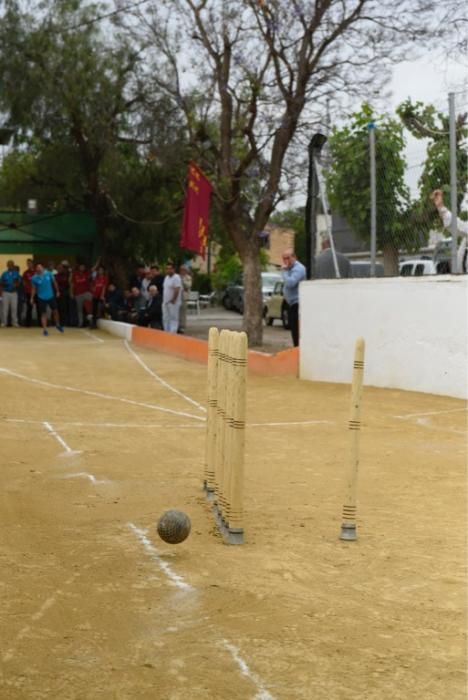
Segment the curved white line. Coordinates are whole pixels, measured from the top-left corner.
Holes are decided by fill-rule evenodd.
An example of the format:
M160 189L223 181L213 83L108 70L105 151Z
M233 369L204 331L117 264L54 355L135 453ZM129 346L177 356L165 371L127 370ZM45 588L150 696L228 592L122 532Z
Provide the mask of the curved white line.
M174 387L164 380L156 373L148 367L145 363L139 356L130 346L127 340L125 338L124 343L127 350L147 373L149 374L164 387L176 394L196 407L201 411L206 412L206 408L199 403L188 396Z

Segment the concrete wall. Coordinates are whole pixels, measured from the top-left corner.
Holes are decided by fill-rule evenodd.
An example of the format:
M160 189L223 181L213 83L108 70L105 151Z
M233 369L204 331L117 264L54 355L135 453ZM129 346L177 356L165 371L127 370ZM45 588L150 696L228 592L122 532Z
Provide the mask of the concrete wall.
M132 334L133 324L129 324L120 322L103 319L99 319L97 323L100 329L107 332L112 335L123 338L129 341L133 340L132 339Z
M350 383L355 339L362 335L366 342L365 381L367 385L410 390L468 399L468 276L433 276L425 278L395 278L335 280L320 280L303 283L300 288L300 306L301 312L300 377L308 380Z

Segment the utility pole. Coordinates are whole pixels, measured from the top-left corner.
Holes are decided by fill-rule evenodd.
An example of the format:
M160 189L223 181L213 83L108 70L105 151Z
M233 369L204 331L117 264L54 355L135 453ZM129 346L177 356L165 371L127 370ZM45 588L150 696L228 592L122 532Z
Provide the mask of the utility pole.
M370 277L376 277L376 244L377 232L376 228L377 212L376 187L376 165L375 142L375 122L369 122L368 127L369 134L370 166L371 214L370 247Z
M317 216L317 203L319 195L319 186L317 174L315 166L315 159L320 156L321 150L327 139L322 133L316 133L312 138L308 147L309 163L308 178L307 199L305 217L306 249L306 257L307 279L313 279L315 276L315 262L316 240L317 228L316 224Z
M457 161L456 126L455 95L452 91L449 95L449 132L450 154L450 204L452 215L450 228L451 232L451 274L455 274L459 272L457 268L457 207Z

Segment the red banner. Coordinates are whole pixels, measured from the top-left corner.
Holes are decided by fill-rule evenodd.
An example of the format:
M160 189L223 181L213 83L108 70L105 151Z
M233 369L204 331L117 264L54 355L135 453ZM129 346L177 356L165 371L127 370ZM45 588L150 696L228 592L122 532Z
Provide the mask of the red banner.
M187 187L180 245L180 247L195 252L204 258L208 241L208 227L210 200L212 189L211 184L204 174L194 162L190 162L188 170Z

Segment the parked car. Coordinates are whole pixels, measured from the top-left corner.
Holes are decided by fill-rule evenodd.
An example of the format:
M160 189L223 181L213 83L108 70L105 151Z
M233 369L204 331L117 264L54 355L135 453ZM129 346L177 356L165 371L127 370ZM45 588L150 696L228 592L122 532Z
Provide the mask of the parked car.
M244 308L243 295L244 291L242 279L239 279L236 283L229 285L226 289L222 298L222 305L228 310L234 310L243 313ZM276 283L281 280L281 274L274 272L262 272L262 292L264 303L271 297Z
M356 278L371 277L371 265L370 261L351 261L351 277ZM380 263L375 263L375 277L384 277L384 266Z
M428 259L417 259L415 260L409 260L399 263L399 274L402 276L414 276L433 275L437 274L436 266L432 260Z
M275 283L273 292L270 298L267 299L264 308L264 317L267 325L273 325L276 319L281 320L284 328L288 330L289 328L288 308L283 296L283 282L281 281Z

